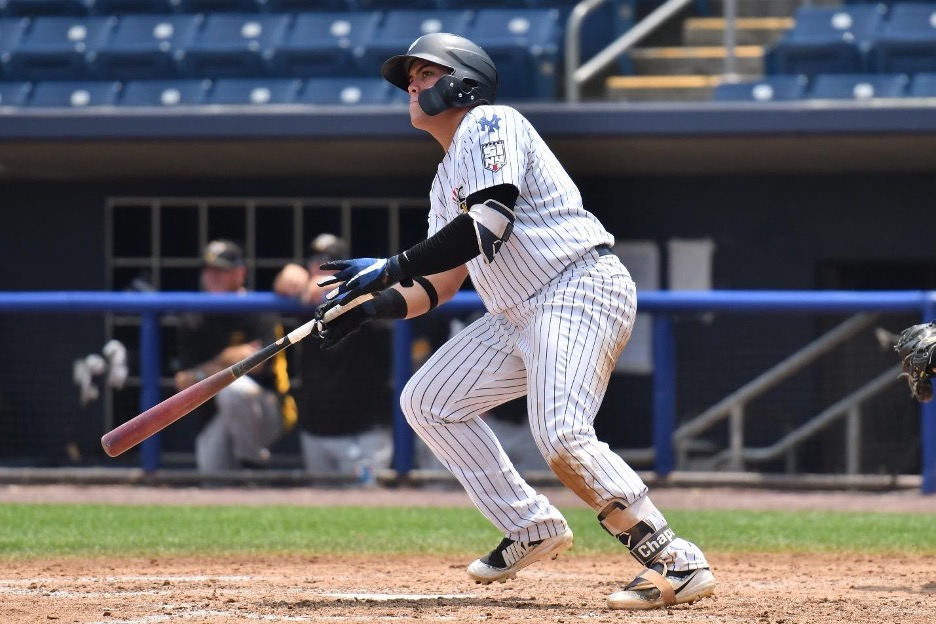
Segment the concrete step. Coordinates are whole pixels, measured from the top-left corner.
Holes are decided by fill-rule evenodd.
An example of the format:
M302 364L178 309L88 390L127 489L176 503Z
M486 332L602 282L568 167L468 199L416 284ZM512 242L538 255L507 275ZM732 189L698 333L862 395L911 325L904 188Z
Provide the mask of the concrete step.
M610 101L627 101L631 102L648 101L705 101L711 99L712 91L721 80L721 76L709 75L646 75L644 76L613 76L608 78L605 83L606 99Z
M805 5L814 6L838 6L843 4L843 0L736 0L736 16L741 17L791 17L798 7ZM724 15L725 0L709 0L711 15Z
M633 68L633 75L715 75L725 73L726 49L722 46L682 46L676 47L638 48L628 52ZM749 75L762 75L764 70L763 65L764 46L735 46L735 73Z
M735 46L754 45L769 46L795 25L792 17L749 17L735 19ZM689 46L714 46L723 45L727 21L721 17L704 18L694 17L685 20L683 24L683 44Z

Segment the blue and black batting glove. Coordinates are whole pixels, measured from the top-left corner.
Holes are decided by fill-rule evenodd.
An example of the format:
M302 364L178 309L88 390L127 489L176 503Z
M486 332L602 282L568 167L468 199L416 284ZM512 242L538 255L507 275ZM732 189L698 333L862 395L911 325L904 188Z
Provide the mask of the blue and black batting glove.
M319 282L319 286L327 286L339 284L338 288L331 291L326 295L327 300L349 301L366 294L381 291L398 282L405 277L400 267L398 258L394 256L387 259L377 258L363 258L331 261L324 263L319 267L323 270L332 270L337 272Z

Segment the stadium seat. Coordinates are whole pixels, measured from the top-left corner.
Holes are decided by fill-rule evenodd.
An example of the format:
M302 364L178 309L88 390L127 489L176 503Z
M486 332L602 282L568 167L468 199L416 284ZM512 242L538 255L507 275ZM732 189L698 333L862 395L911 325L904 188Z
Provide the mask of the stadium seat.
M29 23L29 20L24 18L8 18L4 19L0 19L0 77L4 72L4 67L7 63L9 59L9 53L17 47L22 39L22 35Z
M713 92L712 100L723 102L759 102L782 101L795 101L803 98L806 90L807 80L805 76L799 75L772 75L761 79L734 83L722 83L716 86Z
M181 57L179 64L181 73L187 77L210 78L235 77L259 77L268 73L267 63L275 49L283 39L291 17L287 14L210 14Z
M310 104L347 105L383 105L395 102L399 103L408 102L409 98L404 92L396 88L382 78L339 78L325 77L307 79L299 97L300 102ZM399 96L392 92L399 92Z
M885 73L905 73L932 72L936 71L936 3L900 3L893 6L881 33L875 40L871 54L871 66L874 71Z
M335 12L350 11L353 6L353 0L258 0L259 4L268 12L273 13L296 13L322 11Z
M903 74L888 75L882 74L831 74L817 76L812 80L806 96L809 99L866 100L880 98L898 98L906 95L909 82L909 77Z
M640 0L606 0L587 15L582 23L580 35L581 43L581 54L583 59L589 59L629 30L636 22L640 7ZM564 32L571 10L579 3L575 0L527 0L527 5L531 8L557 8L560 12L560 20ZM626 54L619 57L619 66L622 72L631 73L630 62ZM710 11L696 10L698 15L709 15ZM697 5L707 2L707 0L694 0ZM662 2L654 2L653 9Z
M556 97L562 40L562 27L559 21L559 11L555 9L484 9L479 11L466 36L488 52L498 69L499 77L498 100L552 99Z
M9 106L20 107L26 104L32 85L30 82L21 81L19 82L0 82L0 106Z
M384 60L394 55L403 54L414 40L423 35L436 32L445 32L459 34L465 34L474 15L472 11L451 10L434 10L430 11L412 10L387 11L383 21L373 32L371 37L363 43L363 50L358 61L362 68L371 68L371 73L376 73Z
M374 67L361 68L358 61L363 51L363 44L372 38L373 33L380 21L382 13L375 10L343 13L337 12L303 13L297 14L294 24L289 30L282 44L273 51L271 65L275 74L284 77L343 77L361 75L373 76L378 68Z
M30 107L48 107L79 108L114 105L121 87L120 82L108 81L52 81L35 83L26 104Z
M89 0L41 0L0 0L0 15L7 17L29 17L52 16L80 16L89 14Z
M173 0L176 6L178 12L190 14L203 14L208 15L214 13L255 13L261 11L263 5L261 0Z
M936 73L918 73L912 77L908 95L912 97L936 97Z
M106 39L108 33L118 19L112 17L41 17L29 20L17 46L8 52L9 59L4 68L5 79L38 81L51 80L83 80L91 77L90 60Z
M485 8L530 8L526 0L438 0L438 5L443 8L449 9L466 10L464 9L477 10ZM549 9L560 2L559 0L549 4Z
M844 6L800 7L795 14L795 26L769 49L765 64L768 74L804 74L810 77L824 73L859 73L867 70L867 53L882 24L884 13L883 5L852 5Z
M116 103L121 106L144 106L167 107L186 105L197 105L203 103L207 92L211 85L211 80L188 79L189 80L144 80L126 82Z
M437 10L446 8L446 0L357 0L355 10L378 10L382 11L403 10Z
M229 78L216 80L208 93L207 104L243 105L287 104L294 103L302 85L302 81L298 79L254 78Z
M89 4L89 11L96 15L115 15L120 16L136 14L169 14L175 11L175 0L86 0Z
M203 20L201 15L126 15L119 20L93 58L92 67L95 76L101 78L127 80L170 78L178 74L176 66L177 59L193 40Z

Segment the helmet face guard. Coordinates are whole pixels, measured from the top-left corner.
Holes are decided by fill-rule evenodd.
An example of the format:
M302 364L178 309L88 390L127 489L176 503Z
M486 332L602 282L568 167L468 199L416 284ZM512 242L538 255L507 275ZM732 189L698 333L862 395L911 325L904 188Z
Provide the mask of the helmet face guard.
M453 73L442 78L432 87L419 93L418 100L421 108L426 114L431 116L436 115L450 108L459 108L471 106L481 103L494 103L480 96L478 85L469 79L465 78L458 79Z
M436 115L450 108L461 108L483 103L494 104L497 88L497 72L492 60L483 50L468 39L447 33L433 33L419 38L410 47L406 54L392 57L382 64L381 73L384 78L402 90L408 91L409 82L408 71L414 61L421 60L448 68L451 72L432 87L419 93L419 105L427 115Z

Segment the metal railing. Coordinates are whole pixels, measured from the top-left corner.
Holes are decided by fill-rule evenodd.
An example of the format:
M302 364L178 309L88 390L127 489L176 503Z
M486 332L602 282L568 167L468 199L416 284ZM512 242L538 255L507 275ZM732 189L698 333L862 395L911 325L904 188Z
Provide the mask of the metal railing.
M567 19L564 36L565 100L572 103L581 101L581 87L610 65L620 56L625 53L665 23L686 6L698 0L666 0L622 35L590 59L583 63L581 57L581 32L586 18L609 0L583 0L574 7ZM724 0L724 15L726 22L724 37L724 45L726 52L724 67L725 80L737 80L736 47L736 0Z
M654 313L653 358L653 440L655 472L665 477L676 468L676 449L689 433L714 418L712 410L698 418L689 429L676 429L676 372L674 350L673 317L683 313L819 312L826 313L865 312L832 332L833 336L853 330L855 325L868 322L868 314L876 312L918 312L922 320L936 319L936 292L924 291L845 292L841 291L650 291L641 293L641 311ZM72 292L32 292L0 293L0 313L56 312L83 313L128 313L141 315L140 346L141 412L160 401L160 315L178 311L227 312L275 311L287 313L309 313L294 301L268 293L229 296L192 293L129 293L76 291ZM856 406L896 372L892 369L884 372L862 392L827 409L807 427L791 434L767 449L741 451L754 461L785 452L814 431L842 413L857 420ZM921 405L922 492L936 493L936 401ZM398 392L411 375L412 321L401 321L396 324L393 341L393 375ZM394 401L394 470L403 475L413 467L413 436L400 411L398 403ZM159 434L142 443L141 458L144 470L155 470L160 464ZM475 293L461 292L447 305L465 312L480 309L480 301ZM810 348L818 351L825 347L826 338ZM741 401L735 401L727 413L736 413ZM741 398L749 397L750 389L741 392ZM731 452L737 454L739 445L734 442Z
M735 470L743 470L744 461L767 461L776 457L774 453L750 451L744 448L744 421L746 404L781 382L870 325L878 318L878 314L861 313L851 318L726 397L713 406L676 429L673 438L677 454L677 466L686 466L692 441L702 433L725 420L729 420L729 449L711 459L712 466L724 464ZM896 377L896 373L889 378L892 382Z

